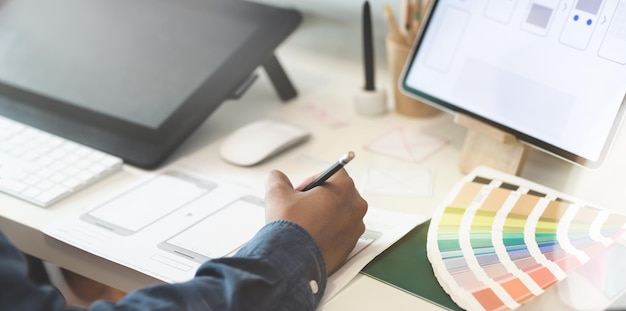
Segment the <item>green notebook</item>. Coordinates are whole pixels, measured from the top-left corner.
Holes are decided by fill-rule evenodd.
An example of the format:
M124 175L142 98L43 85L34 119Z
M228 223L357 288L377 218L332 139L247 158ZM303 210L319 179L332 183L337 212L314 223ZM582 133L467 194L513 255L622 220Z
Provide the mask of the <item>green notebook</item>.
M404 237L378 256L363 269L362 273L401 289L417 296L441 307L451 310L463 310L451 300L450 296L442 289L434 275L432 266L427 257L426 243L427 239L427 234L430 222L430 220L421 224L412 230Z

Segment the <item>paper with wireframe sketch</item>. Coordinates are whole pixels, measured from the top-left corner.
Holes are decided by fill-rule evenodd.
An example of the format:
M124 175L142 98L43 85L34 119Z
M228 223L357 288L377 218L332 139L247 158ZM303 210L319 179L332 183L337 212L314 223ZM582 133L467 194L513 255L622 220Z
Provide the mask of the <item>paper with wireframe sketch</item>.
M367 170L361 191L366 194L381 195L403 196L426 197L432 195L432 170L424 168L371 168Z
M428 135L416 130L403 127L398 127L379 137L365 146L366 150L403 160L419 163L448 144L446 140Z

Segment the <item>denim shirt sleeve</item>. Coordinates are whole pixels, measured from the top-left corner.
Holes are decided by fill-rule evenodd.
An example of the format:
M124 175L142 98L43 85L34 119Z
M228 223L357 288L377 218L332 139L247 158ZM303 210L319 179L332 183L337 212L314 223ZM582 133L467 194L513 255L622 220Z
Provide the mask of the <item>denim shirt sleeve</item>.
M14 245L12 245L4 234L0 231L0 310L59 310L64 307L65 301L60 292L51 286L38 286L28 279L28 268L25 257L18 250Z
M326 268L321 252L312 237L302 228L296 224L286 221L277 221L264 226L251 241L244 246L233 256L211 260L201 265L193 279L189 281L175 284L161 284L148 287L130 293L116 303L100 301L90 306L89 310L274 310L315 310L321 299L327 282ZM60 310L58 300L63 301L59 293L49 288L44 291L33 286L30 296L38 298L14 303L33 303L27 310ZM10 306L11 299L21 299L20 296L0 294L0 300L9 300L0 302L0 310L3 305ZM28 283L25 275L13 276L13 283ZM5 279L4 263L0 268L0 279ZM7 256L3 246L0 250L1 258ZM43 300L55 303L42 305Z

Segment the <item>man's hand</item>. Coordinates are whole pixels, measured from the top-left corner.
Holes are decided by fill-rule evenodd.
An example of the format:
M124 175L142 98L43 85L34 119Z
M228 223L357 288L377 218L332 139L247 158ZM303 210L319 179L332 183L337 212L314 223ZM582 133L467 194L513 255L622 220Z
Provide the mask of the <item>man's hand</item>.
M290 181L281 171L271 171L268 177L266 188L266 223L278 220L287 220L298 224L310 233L317 243L324 257L329 275L336 271L343 263L356 244L365 229L363 218L367 211L367 203L360 195L356 189L353 180L346 173L345 169L341 169L327 180L324 184L305 192L300 192L314 177L310 178L294 189Z

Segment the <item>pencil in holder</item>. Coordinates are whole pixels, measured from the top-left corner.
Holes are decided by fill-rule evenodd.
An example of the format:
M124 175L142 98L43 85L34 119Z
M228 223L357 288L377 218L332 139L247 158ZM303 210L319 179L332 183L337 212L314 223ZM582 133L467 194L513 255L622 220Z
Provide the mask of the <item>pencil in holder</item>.
M403 42L399 42L393 37L389 35L386 38L386 44L388 67L389 73L391 80L395 105L395 111L400 114L411 117L430 117L439 114L441 110L418 100L403 93L400 88L400 81L405 63L410 55L410 46Z

